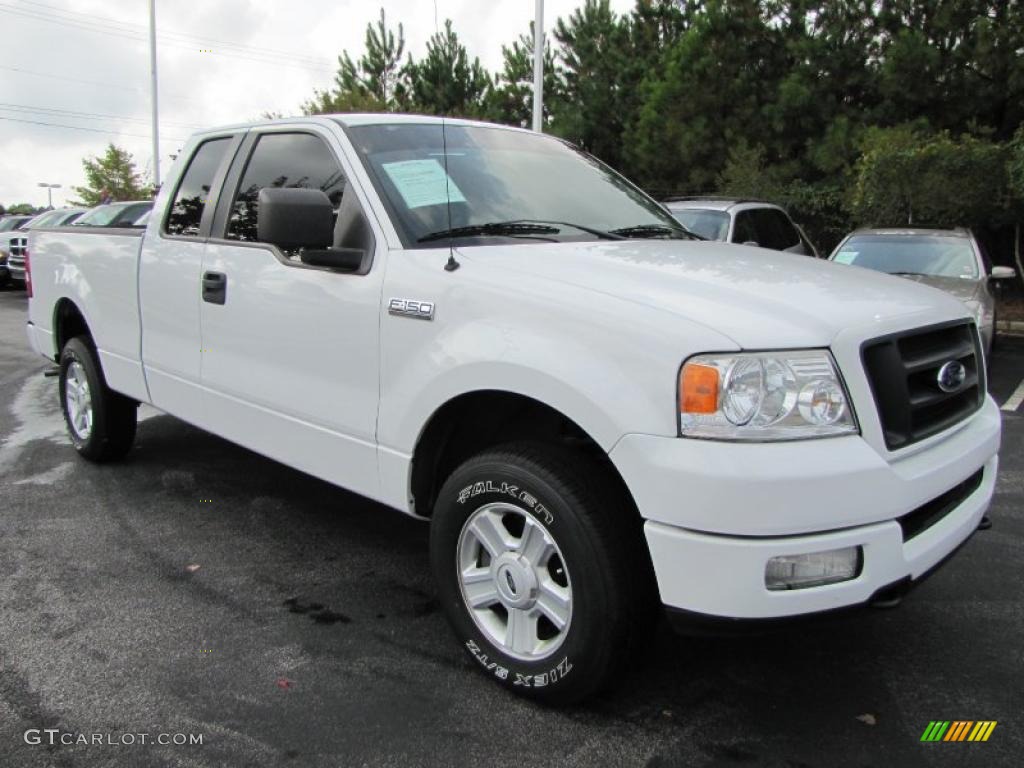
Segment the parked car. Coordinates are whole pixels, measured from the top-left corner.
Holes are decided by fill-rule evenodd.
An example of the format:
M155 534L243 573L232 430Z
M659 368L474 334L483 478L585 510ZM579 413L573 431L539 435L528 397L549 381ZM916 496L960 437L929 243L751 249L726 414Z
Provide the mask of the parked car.
M991 350L995 334L996 304L992 281L1015 278L1015 270L1009 267L990 265L979 242L968 229L916 229L889 228L858 230L846 236L829 258L836 263L861 267L900 276L944 291L965 303L974 317L982 338L986 357Z
M18 286L24 287L24 280L25 274L24 265L28 239L28 232L35 229L66 226L72 223L87 211L83 208L63 208L45 212L23 222L20 227L7 234L0 234L0 259L6 252L8 268L8 281Z
M119 228L129 228L139 226L138 221L153 208L153 201L131 201L105 204L94 207L74 222L75 226L82 226Z
M559 704L586 696L610 684L639 656L659 602L680 626L741 625L896 600L975 532L994 493L1001 425L999 410L984 386L974 320L961 302L926 287L875 273L743 246L693 241L662 206L610 169L553 136L463 120L381 114L298 118L204 131L186 142L144 231L73 227L30 235L28 336L34 349L59 366L58 390L72 445L87 461L114 461L131 449L140 401L305 472L430 522L430 554L439 600L459 642L489 678L523 695Z
M18 215L6 215L0 218L0 233L12 231L31 220L34 216Z
M9 263L11 246L10 240L18 229L32 220L33 216L13 215L0 216L0 288L6 288L11 282L10 267Z
M760 201L726 198L704 197L669 198L664 204L671 214L687 229L707 239L755 246L817 257L818 252L799 226L794 223L783 207Z

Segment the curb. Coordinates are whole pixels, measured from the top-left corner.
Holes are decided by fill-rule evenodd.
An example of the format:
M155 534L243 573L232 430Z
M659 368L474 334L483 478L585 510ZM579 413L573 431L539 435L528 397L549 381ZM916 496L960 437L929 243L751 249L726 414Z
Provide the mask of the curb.
M1001 333L1012 334L1024 334L1024 321L1017 321L996 321L996 330Z

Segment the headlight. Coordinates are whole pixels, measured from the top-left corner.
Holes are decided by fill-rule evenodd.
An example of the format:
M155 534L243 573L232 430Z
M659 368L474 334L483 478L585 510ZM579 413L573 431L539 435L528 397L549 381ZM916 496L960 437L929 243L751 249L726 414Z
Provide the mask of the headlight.
M678 384L679 426L681 436L729 440L792 440L857 433L857 425L849 400L830 353L821 350L699 355L687 360L680 372Z

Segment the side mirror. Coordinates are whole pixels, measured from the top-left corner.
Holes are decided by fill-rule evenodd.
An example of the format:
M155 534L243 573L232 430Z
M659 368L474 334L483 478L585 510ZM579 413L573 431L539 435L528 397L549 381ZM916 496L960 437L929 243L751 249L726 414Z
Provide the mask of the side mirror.
M329 248L333 241L334 213L331 201L322 190L301 188L262 188L258 195L257 220L257 238L260 242L269 243L285 249L302 248Z
M346 272L357 272L362 268L366 255L366 251L354 248L332 248L328 249L304 249L300 255L301 263L311 266L323 267Z
M999 280L1012 279L1016 276L1016 272L1012 267L996 266L992 268L990 275L992 279Z

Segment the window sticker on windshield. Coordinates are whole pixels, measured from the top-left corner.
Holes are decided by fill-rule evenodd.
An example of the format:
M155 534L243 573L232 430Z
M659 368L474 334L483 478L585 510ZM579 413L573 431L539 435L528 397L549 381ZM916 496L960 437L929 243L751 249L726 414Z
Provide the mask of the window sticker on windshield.
M406 205L411 209L427 206L444 204L449 201L454 202L466 202L465 198L453 180L448 176L440 163L434 159L423 159L385 163L382 166L401 195Z
M847 251L843 250L836 254L833 260L834 262L848 265L854 262L859 254L857 251Z

